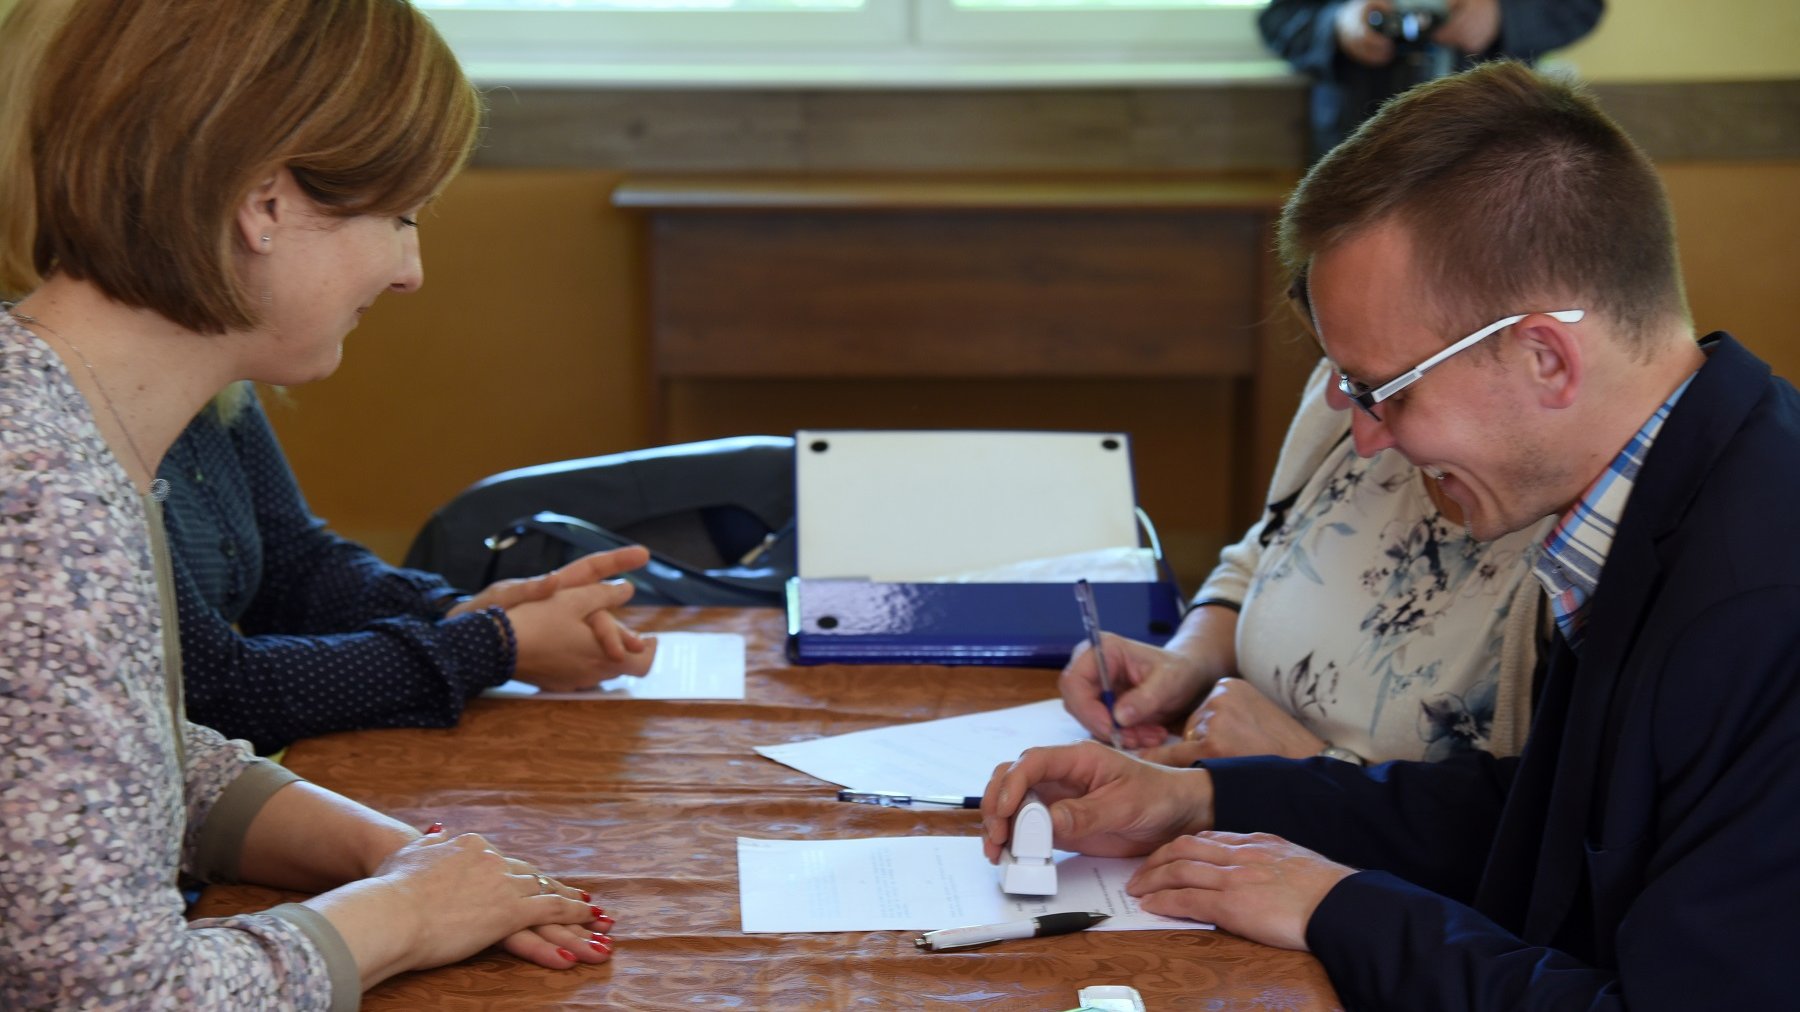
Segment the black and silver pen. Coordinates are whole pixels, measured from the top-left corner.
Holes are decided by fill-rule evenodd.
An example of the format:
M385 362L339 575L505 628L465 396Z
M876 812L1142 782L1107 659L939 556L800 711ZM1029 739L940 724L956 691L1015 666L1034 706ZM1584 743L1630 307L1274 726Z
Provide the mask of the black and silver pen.
M923 950L936 952L970 948L1007 940L1063 934L1084 930L1109 918L1109 913L1072 911L1041 915L1027 920L943 929L928 932L915 939L914 945Z
M837 791L837 801L876 805L884 807L908 807L925 804L967 809L979 809L982 800L981 796L919 796L873 791L856 791L846 789Z

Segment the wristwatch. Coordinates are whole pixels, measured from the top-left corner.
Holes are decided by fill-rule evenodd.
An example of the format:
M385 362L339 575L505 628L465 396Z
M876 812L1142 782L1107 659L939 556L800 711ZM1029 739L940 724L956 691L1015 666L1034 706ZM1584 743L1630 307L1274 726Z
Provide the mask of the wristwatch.
M1317 755L1338 760L1357 766L1363 766L1367 763L1363 757L1349 750L1327 742L1325 746Z

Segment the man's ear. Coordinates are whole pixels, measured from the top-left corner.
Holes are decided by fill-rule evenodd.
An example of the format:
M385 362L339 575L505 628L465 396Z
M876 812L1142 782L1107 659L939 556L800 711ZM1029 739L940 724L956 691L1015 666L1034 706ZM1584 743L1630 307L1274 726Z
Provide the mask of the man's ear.
M240 203L236 216L236 225L245 247L254 253L271 253L280 226L292 217L297 188L290 172L284 167L274 170L253 186Z
M1515 340L1525 355L1528 381L1536 391L1538 402L1543 407L1554 409L1568 408L1575 402L1584 378L1583 348L1570 326L1546 314L1532 314L1514 326Z

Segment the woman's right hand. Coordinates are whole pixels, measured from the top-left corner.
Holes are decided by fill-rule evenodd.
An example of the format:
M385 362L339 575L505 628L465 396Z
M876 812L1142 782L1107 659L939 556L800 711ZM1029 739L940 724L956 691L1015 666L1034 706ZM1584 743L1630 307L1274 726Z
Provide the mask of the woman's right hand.
M1109 633L1102 633L1102 644L1110 683L1116 698L1111 716L1102 700L1102 690L1093 650L1085 640L1075 650L1059 678L1058 685L1065 709L1097 738L1110 741L1114 718L1118 719L1121 743L1130 750L1161 745L1169 734L1168 725L1177 723L1187 714L1206 687L1207 679L1199 664L1181 654Z
M524 874L477 833L449 837L433 833L401 846L387 858L372 876L307 901L331 921L356 957L365 988L396 973L438 966L460 960L504 940L513 948L513 935L536 929L546 938L563 938L556 925L598 932L611 924L593 905L555 888L546 891L536 874ZM580 962L602 962L610 955L585 945L568 950Z
M1160 746L1219 679L1236 673L1236 609L1211 603L1191 608L1176 633L1163 648L1109 634L1102 637L1109 677L1116 696L1112 718L1102 702L1098 675L1090 648L1084 643L1074 651L1058 682L1065 709L1099 739L1110 739L1113 717L1119 721L1122 745L1133 750Z
M610 611L628 601L633 591L632 585L619 581L566 588L546 599L522 603L506 611L515 636L516 658L514 677L549 691L577 691L591 688L619 674L644 675L654 660L654 640L643 639L620 624Z

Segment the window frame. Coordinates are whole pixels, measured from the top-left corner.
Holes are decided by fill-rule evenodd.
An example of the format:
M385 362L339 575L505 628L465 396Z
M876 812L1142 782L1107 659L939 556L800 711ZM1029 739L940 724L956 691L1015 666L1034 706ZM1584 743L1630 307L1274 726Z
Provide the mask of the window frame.
M422 0L421 4L478 84L563 87L623 86L704 87L761 86L869 87L1130 85L1281 78L1288 68L1263 49L1255 28L1256 0L1222 0L1201 8L1021 9L959 7L954 0L869 0L852 10L511 10L477 0Z

